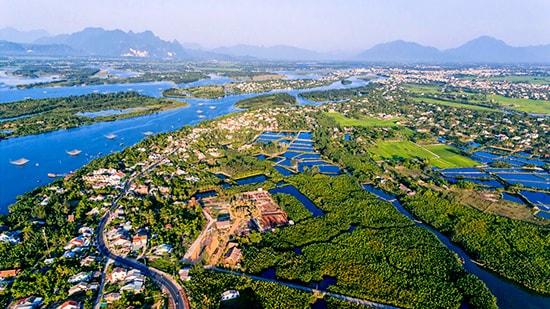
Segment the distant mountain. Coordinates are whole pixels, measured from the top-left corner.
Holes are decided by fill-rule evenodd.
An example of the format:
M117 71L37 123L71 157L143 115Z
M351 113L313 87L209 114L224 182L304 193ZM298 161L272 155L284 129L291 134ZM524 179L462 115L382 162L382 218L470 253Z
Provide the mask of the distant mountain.
M81 54L80 52L75 50L69 46L61 44L26 44L4 41L0 41L0 55L5 56L21 56L25 55L27 56L31 55L40 56L77 56Z
M500 40L487 36L483 36L470 41L459 47L442 51L432 47L423 46L415 43L398 41L377 45L358 55L357 58L365 61L382 62L391 62L448 63L550 63L550 45L545 45L525 47L513 47Z
M358 56L359 58L376 62L430 62L439 61L441 58L441 53L438 49L421 45L416 43L399 40L391 42L377 45L368 50L365 51Z
M175 58L182 59L186 58L186 54L183 48L177 41L171 42L165 41L156 36L150 31L146 31L141 33L127 32L120 30L106 30L102 28L87 28L79 32L74 33L42 38L34 42L41 44L64 44L81 51L87 55L99 56L122 57L161 58Z
M20 31L14 28L9 27L0 29L0 40L4 41L8 41L18 43L31 43L37 39L43 37L50 35L44 30Z
M225 54L236 58L245 59L254 59L277 60L316 60L320 58L320 55L316 52L309 50L283 45L278 45L270 47L263 47L239 44L234 46L217 48L211 51L220 54Z

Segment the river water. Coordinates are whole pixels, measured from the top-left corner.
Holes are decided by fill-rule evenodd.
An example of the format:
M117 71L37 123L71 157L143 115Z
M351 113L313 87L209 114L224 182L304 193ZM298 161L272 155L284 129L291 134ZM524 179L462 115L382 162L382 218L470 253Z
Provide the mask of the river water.
M250 93L252 94L234 95L216 99L185 99L191 106L144 116L94 124L73 129L57 131L43 134L19 137L0 141L0 213L7 213L9 204L15 203L16 196L53 181L47 173L65 174L78 169L93 159L116 151L120 151L125 147L133 145L145 137L144 132L149 131L155 133L173 131L187 125L193 125L203 120L211 119L240 110L233 106L237 101L259 95L264 93ZM124 91L136 91L145 95L160 97L162 90L176 86L169 82L153 82L147 83L96 85L73 87L32 88L30 89L0 88L0 103L12 102L29 98L41 98L62 97L95 93L110 93ZM316 90L350 88L365 85L364 80L352 79L354 83L347 85L337 82L328 86L302 90L285 91L292 95L307 91ZM182 87L226 83L229 79L213 75L208 79L178 86ZM20 158L25 158L30 161L21 167L9 163ZM69 156L67 152L75 149L83 150L79 156ZM319 104L299 98L299 104ZM110 134L117 135L114 139L105 138Z

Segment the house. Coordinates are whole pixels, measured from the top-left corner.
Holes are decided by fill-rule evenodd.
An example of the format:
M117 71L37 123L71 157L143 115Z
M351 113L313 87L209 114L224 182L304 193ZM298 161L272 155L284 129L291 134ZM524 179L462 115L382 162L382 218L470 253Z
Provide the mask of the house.
M226 301L229 300L234 299L240 296L239 291L235 290L227 290L221 294L221 299L222 301Z
M167 244L163 244L156 247L155 247L154 251L154 255L160 256L163 255L171 253L173 249L171 245Z
M141 293L142 290L144 285L144 281L141 279L136 279L121 287L120 291L123 292L132 292L136 294Z
M125 278L124 279L125 283L127 283L136 280L142 280L142 282L145 278L145 276L141 274L141 272L140 271L136 269L131 269L133 270L128 271Z
M192 278L189 275L190 268L188 267L181 269L178 272L178 274L181 280L184 281L188 281Z
M42 297L32 296L25 298L19 300L15 302L14 306L11 308L16 309L29 309L38 308L42 305L43 299Z
M104 297L104 300L108 303L112 303L112 302L120 300L122 297L122 295L121 294L117 292L113 292L113 293L106 294Z
M7 281L11 281L20 271L20 269L11 269L13 270L8 270L0 271L0 282Z
M143 248L147 245L147 235L135 235L132 239L132 249L133 251L137 251Z
M73 286L69 289L68 294L69 296L73 294L88 290L88 284L84 282L81 282Z
M68 279L68 283L76 283L88 280L90 277L91 273L89 272L81 272L72 276Z
M233 265L239 262L242 256L242 252L241 251L237 246L237 244L232 245L234 246L230 246L230 248L225 255L223 261L224 263Z
M81 304L78 302L71 300L64 302L63 304L55 308L58 309L79 309L81 308Z
M125 280L127 274L127 270L121 267L115 267L111 273L111 280L112 282L121 281Z

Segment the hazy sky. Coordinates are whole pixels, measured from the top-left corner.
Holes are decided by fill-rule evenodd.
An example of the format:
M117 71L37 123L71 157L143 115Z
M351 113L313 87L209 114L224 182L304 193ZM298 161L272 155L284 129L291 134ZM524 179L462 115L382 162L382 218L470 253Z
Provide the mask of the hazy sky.
M515 46L550 44L550 0L268 0L147 0L0 0L0 28L13 27L22 30L43 29L53 34L77 32L89 26L138 32L150 30L165 40L177 40L182 43L193 42L208 48L233 45L239 43L268 46L283 44L322 51L366 49L376 44L400 39L444 49L458 46L473 38L483 35L493 36Z

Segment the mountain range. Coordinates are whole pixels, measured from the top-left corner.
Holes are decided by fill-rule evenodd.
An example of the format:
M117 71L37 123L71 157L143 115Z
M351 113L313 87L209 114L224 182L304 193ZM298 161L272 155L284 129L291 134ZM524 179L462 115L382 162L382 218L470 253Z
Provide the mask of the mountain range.
M267 47L242 44L228 47L222 47L211 50L205 50L196 45L188 44L183 45L176 41L169 42L161 39L150 31L138 33L98 28L87 28L76 33L50 36L43 30L24 32L11 28L0 29L0 55L83 56L159 58L164 59L195 60L282 60L286 61L331 60L395 63L550 63L550 45L519 47L513 47L500 40L486 36L479 37L453 49L442 50L412 42L398 41L379 44L356 55L342 54L325 54L305 49L283 45Z

